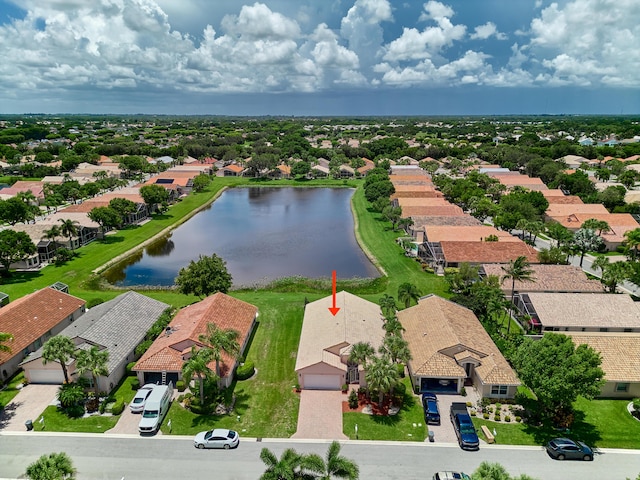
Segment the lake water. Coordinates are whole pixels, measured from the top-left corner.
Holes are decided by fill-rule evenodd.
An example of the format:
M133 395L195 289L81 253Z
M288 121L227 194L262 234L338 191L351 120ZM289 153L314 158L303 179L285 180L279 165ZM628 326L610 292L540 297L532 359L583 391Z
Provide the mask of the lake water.
M201 211L170 234L106 273L107 280L118 286L149 285L169 286L173 284L179 270L201 255L217 254L226 262L235 287L262 284L281 277L302 276L311 278L330 277L332 270L336 270L338 278L376 277L380 274L362 251L356 241L350 205L353 189L272 187L252 187L226 190L208 209Z

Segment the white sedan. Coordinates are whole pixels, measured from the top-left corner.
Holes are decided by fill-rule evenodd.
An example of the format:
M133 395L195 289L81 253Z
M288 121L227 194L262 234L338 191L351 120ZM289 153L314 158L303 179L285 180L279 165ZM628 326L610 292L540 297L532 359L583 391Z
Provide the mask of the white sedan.
M155 386L155 384L144 384L137 392L130 404L130 411L133 413L140 413L144 410L144 406L147 398Z
M224 429L214 429L207 431L201 432L196 435L194 439L194 446L199 449L210 448L221 448L228 449L237 447L239 444L239 437L238 433L232 430Z

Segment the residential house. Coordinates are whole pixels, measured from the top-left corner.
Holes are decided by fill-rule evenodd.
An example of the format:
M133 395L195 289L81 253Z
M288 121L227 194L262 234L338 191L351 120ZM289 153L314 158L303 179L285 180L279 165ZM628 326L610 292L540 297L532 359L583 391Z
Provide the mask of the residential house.
M233 329L239 333L238 342L240 346L240 355L244 355L252 332L255 326L258 313L257 307L220 292L201 301L181 309L171 322L165 331L140 358L133 369L137 374L141 383L165 383L182 379L182 367L189 358L193 347L201 349L204 345L199 336L207 334L207 324L211 323L224 330ZM220 366L222 385L227 388L231 383L238 361L224 352ZM215 361L208 366L215 372Z
M587 345L600 354L602 360L601 367L604 372L605 383L600 392L600 397L611 398L626 398L630 399L640 397L640 371L637 367L640 363L640 333L599 333L563 332L572 339L575 345Z
M445 196L432 185L426 184L414 185L401 184L397 185L394 185L395 193L391 197L392 201L397 198L428 198L443 197Z
M517 388L521 383L484 328L472 311L453 302L432 294L421 298L417 305L398 312L398 318L405 330L403 336L408 343L413 358L408 364L408 370L415 390L419 392L431 391L446 393L460 393L464 386L474 386L482 397L497 398L513 398Z
M3 381L16 373L22 360L30 353L40 348L47 339L58 334L65 328L80 317L85 312L85 301L73 296L50 287L42 289L13 301L0 309L0 332L8 333L14 336L13 341L9 343L10 352L0 352L0 369Z
M520 294L520 300L517 305L522 313L531 317L533 323L540 331L573 332L640 332L640 307L638 303L633 301L630 295L622 294L598 293L564 293L542 292L527 292Z
M236 164L232 164L219 168L216 173L216 176L222 177L237 176L241 176L243 171L244 171L244 167Z
M410 217L414 221L413 225L409 226L409 232L417 243L422 243L424 240L425 227L428 225L439 226L478 226L483 224L477 219L469 215L456 215L452 216L442 215L426 216L418 215L414 215Z
M359 342L369 343L376 350L380 347L385 335L382 314L378 305L344 291L336 294L336 307L340 309L334 317L329 309L333 304L331 296L306 304L295 367L299 385L304 389L339 390L344 383L366 385L363 366L352 363L348 360L353 345Z
M126 365L136 359L135 349L144 339L148 331L159 318L169 305L132 291L128 291L111 300L91 308L59 334L71 338L77 349L88 349L95 346L110 353L107 365L107 375L98 377L98 389L109 393L126 373ZM61 384L65 381L59 362L42 363L42 347L28 356L21 364L27 380L31 383ZM76 362L71 358L66 368L72 379L77 379Z
M536 177L530 177L526 175L518 175L498 173L490 173L489 175L493 178L497 179L501 184L505 185L508 189L512 189L517 186L520 186L529 190L536 191L542 191L547 189L547 187L541 179Z
M563 191L559 189L551 189L540 191L547 200L549 204L584 204L581 198L577 196L573 195L565 195Z
M426 243L419 250L419 255L443 267L457 267L462 263L476 264L491 263L507 263L523 255L531 263L538 262L536 249L521 241L478 241L441 241L434 245Z

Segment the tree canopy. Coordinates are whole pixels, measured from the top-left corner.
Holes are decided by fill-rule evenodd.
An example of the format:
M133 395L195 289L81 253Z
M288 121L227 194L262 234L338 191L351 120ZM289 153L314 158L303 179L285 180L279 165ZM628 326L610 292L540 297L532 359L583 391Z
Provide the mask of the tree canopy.
M37 248L28 235L24 232L20 232L12 230L4 230L0 232L0 263L5 271L8 272L11 264L25 259L36 252Z
M535 393L542 414L551 414L561 412L570 412L574 401L580 396L591 399L598 395L604 382L604 371L600 368L601 362L600 354L588 346L583 344L576 347L569 336L553 333L545 333L542 339L535 341L527 338L516 351L513 360L520 378Z
M189 265L181 269L176 277L175 282L180 292L187 295L192 294L202 298L219 291L225 293L229 290L232 284L232 277L228 272L226 266L226 262L215 254L209 256L205 256L201 255L197 261L191 261Z

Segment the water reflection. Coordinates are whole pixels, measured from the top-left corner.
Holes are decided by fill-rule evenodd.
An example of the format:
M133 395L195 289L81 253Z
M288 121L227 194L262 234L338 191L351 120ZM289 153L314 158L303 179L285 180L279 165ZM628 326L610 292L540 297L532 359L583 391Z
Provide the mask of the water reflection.
M350 204L353 190L322 188L239 188L225 191L210 208L199 213L179 227L170 235L147 247L146 253L107 272L107 280L118 285L172 285L178 271L200 255L218 254L225 260L236 286L261 283L281 277L298 275L313 278L329 276L332 269L337 269L341 278L378 276L378 272L359 248L355 239Z

